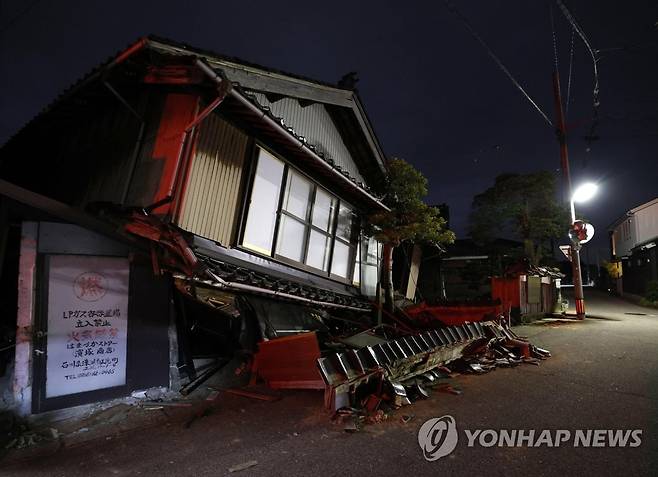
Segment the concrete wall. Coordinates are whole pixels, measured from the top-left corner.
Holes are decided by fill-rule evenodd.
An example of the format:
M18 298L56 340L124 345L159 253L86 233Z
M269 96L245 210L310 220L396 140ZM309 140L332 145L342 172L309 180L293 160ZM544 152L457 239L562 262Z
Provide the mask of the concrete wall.
M34 222L24 222L22 228L20 250L18 285L18 298L17 325L14 372L12 387L12 392L17 410L20 414L25 415L31 413L32 393L32 370L33 334L35 315L34 311L35 299L37 250L38 236L38 224Z
M71 407L129 395L134 390L177 385L176 375L170 375L170 360L177 358L170 348L172 328L170 298L171 285L168 276L154 276L149 256L130 249L123 244L73 224L25 221L22 225L17 283L17 325L15 355L11 385L11 407L17 414L24 415ZM117 257L130 257L130 280L128 302L127 356L125 385L101 388L46 398L45 391L48 329L46 320L48 298L45 286L48 275L45 264L47 257L59 255Z
M617 258L618 257L629 256L631 250L637 243L637 235L634 217L630 216L622 221L622 222L615 227L612 237L613 243L613 252Z
M637 208L633 214L635 221L636 245L640 244L658 237L658 200L649 203L650 205Z
M652 240L658 238L658 198L629 211L627 217L614 227L612 234L612 240L613 254L617 257L626 257L631 255L631 250L638 245Z

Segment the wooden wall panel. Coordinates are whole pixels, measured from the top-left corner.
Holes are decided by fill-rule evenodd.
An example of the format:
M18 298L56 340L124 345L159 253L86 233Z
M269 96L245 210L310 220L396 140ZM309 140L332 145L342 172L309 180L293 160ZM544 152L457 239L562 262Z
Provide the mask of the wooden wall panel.
M237 216L236 210L240 205L240 187L243 175L248 138L245 134L216 115L211 115L202 123L194 157L183 197L183 202L178 222L180 227L195 234L218 242L230 247Z

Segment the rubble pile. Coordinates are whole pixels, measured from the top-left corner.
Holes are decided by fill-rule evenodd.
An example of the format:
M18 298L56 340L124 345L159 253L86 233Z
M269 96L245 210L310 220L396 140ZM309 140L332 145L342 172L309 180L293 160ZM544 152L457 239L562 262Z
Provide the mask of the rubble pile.
M550 357L550 352L537 347L514 333L502 319L482 322L472 322L429 330L392 339L382 339L373 329L355 339L342 341L353 346L342 351L326 354L316 361L325 385L325 406L334 412L334 420L344 423L346 431L355 431L364 423L378 422L386 418L391 411L410 405L415 400L429 398L431 389L454 394L462 394L460 390L450 382L451 378L462 373L480 374L489 372L499 367L509 367L524 364L538 365L541 360ZM355 346L356 342L364 346Z

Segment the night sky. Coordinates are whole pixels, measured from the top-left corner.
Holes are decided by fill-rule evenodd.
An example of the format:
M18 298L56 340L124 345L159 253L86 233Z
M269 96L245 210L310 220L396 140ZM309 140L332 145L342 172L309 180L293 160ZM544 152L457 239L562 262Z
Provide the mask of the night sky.
M0 89L1 93L0 142L4 142L51 100L90 69L145 34L152 33L231 56L333 83L347 72L358 71L358 89L386 153L409 160L428 177L431 187L429 203L447 202L451 209L451 226L461 237L465 235L472 196L489 187L498 173L551 170L559 175L559 155L555 134L442 2L301 2L133 1L3 0L0 6ZM657 0L596 1L572 0L568 3L594 48L603 50L600 68L600 138L587 153L584 137L592 123L592 62L579 38L575 38L571 99L569 108L570 152L574 183L592 179L601 183L600 195L581 209L599 231L594 245L604 258L607 251L607 226L623 212L658 195L658 4ZM548 1L453 1L458 8L550 118L554 116L551 81L554 59ZM563 94L567 89L571 31L564 18L554 6Z

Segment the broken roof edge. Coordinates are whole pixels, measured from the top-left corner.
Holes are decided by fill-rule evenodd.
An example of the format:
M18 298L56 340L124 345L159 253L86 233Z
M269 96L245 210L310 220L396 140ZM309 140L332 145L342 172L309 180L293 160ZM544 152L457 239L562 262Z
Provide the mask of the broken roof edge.
M273 290L252 285L233 282L226 282L218 276L211 272L206 272L212 275L212 280L195 277L189 277L183 274L173 274L173 278L185 281L191 281L214 288L236 292L240 292L262 296L274 299L278 298L311 306L316 306L324 308L328 308L341 309L363 313L370 312L370 307L358 307L337 303L322 301Z
M83 88L106 73L110 69L122 63L127 59L147 46L150 40L148 36L144 36L129 45L93 68L86 74L59 93L37 113L21 127L8 137L4 143L0 145L1 150L19 136L32 125L63 102L77 93Z
M267 92L282 94L286 96L310 100L318 102L351 109L363 131L368 145L371 150L381 171L386 174L388 170L387 165L387 159L357 90L347 89L325 82L283 71L248 62L236 57L228 57L209 50L202 49L150 34L147 38L149 48L171 54L190 55L202 56L209 66L224 69L229 68L236 77L232 79L244 88ZM280 83L296 83L294 92ZM267 77L270 82L266 84L259 80L258 76ZM271 80L279 81L279 84L272 84Z
M0 198L5 197L30 208L41 211L57 219L74 224L100 234L122 242L133 247L144 248L140 243L135 240L133 236L124 233L109 221L105 221L78 208L64 203L14 184L10 182L0 179Z
M387 157L384 152L380 142L361 99L357 90L354 90L354 109L357 109L360 113L355 115L361 124L362 122L362 127L367 132L366 137L372 150L378 157L378 164L382 172L386 175L388 175L389 170Z
M13 134L9 136L0 149L8 145L40 119L89 84L140 51L147 48L152 50L171 54L173 49L180 55L202 56L209 68L214 71L212 64L251 71L251 75L266 73L282 82L295 82L306 85L308 89L331 91L343 97L343 103L332 101L328 98L308 98L318 102L340 106L351 109L362 129L369 147L378 166L383 173L387 175L387 167L386 158L356 91L347 89L288 73L268 68L241 60L237 58L229 58L210 51L196 48L154 35L148 35L142 37L94 68L88 73L63 91ZM244 78L242 82L237 81L238 86L256 89L253 85L245 84ZM287 96L300 97L288 92Z
M345 185L364 196L372 205L388 212L391 209L383 203L380 198L376 197L366 185L361 185L353 178L348 174L337 168L318 153L315 147L307 143L305 139L283 124L276 117L272 115L268 108L263 107L256 98L251 97L239 88L231 88L228 94L242 103L243 106L250 108L264 120L277 130L282 136L288 138L292 146L297 147L318 164L329 171ZM215 72L211 67L207 66L211 71Z
M142 39L148 42L151 47L159 47L171 53L172 49L185 54L190 54L205 57L207 60L228 66L256 73L266 73L275 77L308 85L314 87L320 87L338 92L342 92L345 98L350 99L354 90L339 87L335 84L274 68L269 67L255 63L236 57L224 55L211 50L197 47L157 35L150 34Z
M263 107L254 96L243 91L240 84L229 89L228 94L239 101L242 105L250 109L266 122L274 128L294 146L298 148L318 164L330 172L344 184L362 195L373 205L388 212L390 208L383 203L379 198L372 194L368 187L358 182L347 173L341 170L334 164L329 162L325 157L321 156L313 145L308 144L305 138L296 134L292 128L285 126L281 119L274 116L269 108ZM196 62L200 69L214 81L220 84L223 80L218 76L216 71L205 59L197 58Z

